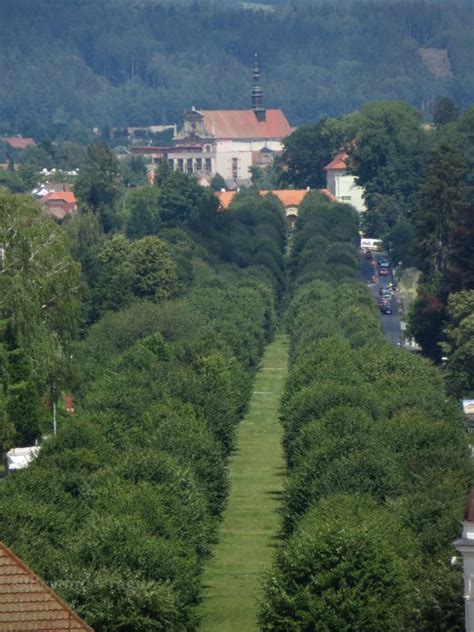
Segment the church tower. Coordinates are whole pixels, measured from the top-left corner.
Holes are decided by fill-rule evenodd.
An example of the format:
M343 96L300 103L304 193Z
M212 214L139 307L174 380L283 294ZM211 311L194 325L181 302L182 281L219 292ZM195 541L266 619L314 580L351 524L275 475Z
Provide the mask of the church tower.
M252 109L256 117L259 122L264 122L266 119L266 112L263 106L263 93L262 88L260 82L260 71L258 61L258 55L256 52L254 58L253 80L253 84L251 92L251 97Z

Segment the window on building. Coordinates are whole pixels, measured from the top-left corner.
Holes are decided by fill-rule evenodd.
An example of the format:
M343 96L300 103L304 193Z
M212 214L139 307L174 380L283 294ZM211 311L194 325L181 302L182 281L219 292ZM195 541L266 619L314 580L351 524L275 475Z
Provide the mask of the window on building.
M237 179L238 177L238 158L232 158L232 177L233 179Z
M196 161L196 169L198 172L202 171L202 160L201 158L197 158Z
M341 196L341 200L344 201L349 201L347 202L351 201L351 196Z
M212 161L210 158L206 158L205 161L205 171L208 173L212 173Z
M179 158L177 162L178 164L178 170L180 171L184 171L184 163L183 159Z
M168 165L172 171L173 169L174 171L174 159L170 158L172 159L168 159Z
M187 172L188 174L192 174L193 172L193 160L194 159L191 158L187 159Z

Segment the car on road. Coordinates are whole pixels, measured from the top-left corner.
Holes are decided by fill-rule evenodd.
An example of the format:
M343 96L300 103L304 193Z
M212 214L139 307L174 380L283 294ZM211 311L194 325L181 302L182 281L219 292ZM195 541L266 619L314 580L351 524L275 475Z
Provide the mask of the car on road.
M382 314L386 314L390 315L393 314L393 306L391 301L384 301L380 306L380 310Z
M379 267L387 268L390 267L389 261L385 259L379 259L378 263Z
M385 267L379 267L379 275L382 276L388 276L389 272L387 268Z

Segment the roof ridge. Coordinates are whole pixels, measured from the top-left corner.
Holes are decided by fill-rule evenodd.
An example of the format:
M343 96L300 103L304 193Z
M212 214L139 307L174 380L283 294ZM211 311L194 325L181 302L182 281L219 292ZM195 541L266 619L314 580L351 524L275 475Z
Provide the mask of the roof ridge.
M53 600L69 615L69 619L73 619L78 623L83 626L84 631L89 632L94 632L94 630L77 615L56 593L50 586L35 573L8 547L4 543L0 541L0 555L2 551L9 558L29 576L36 581Z

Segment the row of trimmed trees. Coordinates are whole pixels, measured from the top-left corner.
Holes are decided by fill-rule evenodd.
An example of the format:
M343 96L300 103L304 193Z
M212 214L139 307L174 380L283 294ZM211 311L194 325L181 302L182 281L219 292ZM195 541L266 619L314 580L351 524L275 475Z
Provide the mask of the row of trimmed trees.
M366 287L360 281L360 262L355 245L358 241L356 213L349 207L330 204L315 194L304 201L295 236L291 260L293 294L286 319L291 338L290 371L281 407L288 472L283 511L283 544L266 579L260 618L261 629L282 631L346 630L351 632L373 630L442 631L463 629L460 569L450 567L451 542L457 535L471 468L458 404L445 396L440 372L427 362L389 344L382 335L376 306Z
M199 575L217 534L219 516L226 499L228 483L225 465L233 446L235 428L246 407L254 374L265 345L275 332L278 297L283 289L283 259L286 225L282 207L275 198L241 195L227 217L217 217L213 232L193 232L185 223L134 241L120 234L103 238L95 251L85 239L82 255L90 264L83 278L83 297L97 308L95 320L72 349L73 369L69 384L75 383L75 417L60 424L58 434L43 443L39 458L27 469L0 481L0 538L42 577L98 632L115 630L180 632L197 628L194 607L199 600ZM82 228L94 217L85 213L73 223ZM54 236L56 229L49 223L44 224ZM12 208L22 200L10 198Z

